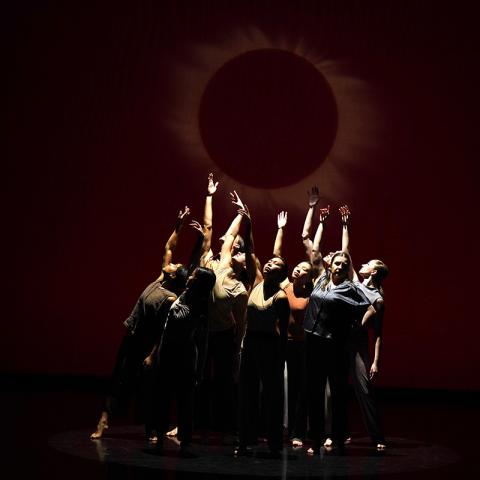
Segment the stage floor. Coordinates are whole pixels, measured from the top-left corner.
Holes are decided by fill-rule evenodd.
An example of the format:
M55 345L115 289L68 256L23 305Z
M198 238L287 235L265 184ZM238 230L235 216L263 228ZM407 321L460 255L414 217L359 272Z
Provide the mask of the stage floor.
M265 445L259 445L253 457L234 458L232 446L221 446L214 436L205 444L199 442L194 445L195 458L179 458L176 440L166 440L164 455L160 456L144 440L142 428L124 419L114 422L103 440L90 441L89 435L96 423L102 394L76 388L70 391L64 387L58 390L27 388L0 392L2 419L2 471L18 478L79 479L187 479L264 477L269 478L368 478L411 479L476 478L480 473L478 446L480 411L476 402L435 400L431 395L419 396L418 401L391 398L383 402L382 408L389 449L384 453L377 453L366 438L354 401L351 406L351 426L353 442L342 452L325 452L315 457L307 456L305 448L295 449L285 445L281 460L267 458Z

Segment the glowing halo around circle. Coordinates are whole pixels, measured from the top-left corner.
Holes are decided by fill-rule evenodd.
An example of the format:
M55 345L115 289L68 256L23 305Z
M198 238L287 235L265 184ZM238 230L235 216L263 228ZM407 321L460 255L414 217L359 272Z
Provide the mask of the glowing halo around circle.
M348 201L354 189L353 183L344 172L348 170L361 171L367 175L376 166L371 163L371 155L381 143L384 119L373 88L368 82L349 73L350 67L347 61L331 60L317 52L315 47L308 44L305 39L270 38L257 27L230 32L228 38L223 42L189 45L177 57L169 59L170 81L169 103L163 123L175 139L176 147L186 160L206 172L214 171L223 188L227 191L236 190L249 205L258 208L306 208L306 191L314 185L318 185L323 197L336 202ZM198 114L203 93L212 76L227 62L239 55L258 49L280 49L297 55L308 61L323 75L332 90L338 110L338 125L336 139L328 156L314 172L293 184L279 188L258 188L242 184L221 171L207 153L199 131Z

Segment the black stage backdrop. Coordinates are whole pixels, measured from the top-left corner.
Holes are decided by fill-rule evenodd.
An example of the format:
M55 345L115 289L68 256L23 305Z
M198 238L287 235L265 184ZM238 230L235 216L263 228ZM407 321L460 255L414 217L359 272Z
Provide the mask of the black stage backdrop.
M386 305L384 355L378 384L388 387L480 389L477 346L480 332L476 302L477 238L474 190L478 133L478 59L476 14L464 2L312 1L256 1L100 2L13 2L2 7L3 67L3 225L2 326L1 371L15 373L109 374L123 331L122 324L143 288L160 273L163 248L179 209L189 204L193 218L201 221L207 174L212 170L221 184L214 200L214 237L220 237L235 213L227 194L235 187L252 210L257 253L263 262L271 255L278 211L289 210L284 252L291 267L302 258L301 231L309 187L320 185L323 205L330 204L333 212L344 202L352 209L351 248L355 266L377 256L388 264L392 273L385 283ZM340 248L340 221L333 213L326 228L324 252ZM186 227L174 258L185 262L195 236Z

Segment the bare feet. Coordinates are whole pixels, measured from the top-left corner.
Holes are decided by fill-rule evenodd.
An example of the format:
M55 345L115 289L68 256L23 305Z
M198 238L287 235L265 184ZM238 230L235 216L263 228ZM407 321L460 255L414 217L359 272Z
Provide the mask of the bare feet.
M326 447L331 447L333 446L333 442L331 438L328 438L324 441L323 446Z
M382 443L378 443L376 447L377 451L385 451L387 447L386 446L386 445Z
M297 438L293 438L292 441L292 446L295 447L302 447L303 445L303 441L301 439Z
M90 437L92 439L98 439L102 437L104 430L106 430L109 428L108 423L108 413L106 412L102 412L102 414L98 423L96 431L91 434Z
M169 437L174 437L176 436L178 432L178 428L176 427L175 426L172 430L168 431L165 435Z

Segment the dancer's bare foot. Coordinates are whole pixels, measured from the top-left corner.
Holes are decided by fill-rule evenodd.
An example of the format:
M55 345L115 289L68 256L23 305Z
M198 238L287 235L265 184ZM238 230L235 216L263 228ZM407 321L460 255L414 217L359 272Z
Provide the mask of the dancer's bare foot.
M295 447L302 447L303 445L303 441L301 439L297 438L293 438L292 441L292 446Z
M175 426L172 430L168 431L165 435L169 437L174 437L176 436L178 432L178 428L176 427Z
M151 443L157 443L158 441L158 437L156 431L155 432L154 430L150 432L148 436L148 442Z
M314 446L307 449L307 453L309 456L318 455L319 455L321 451L320 446Z
M326 439L323 444L324 447L331 447L333 446L333 442L331 438L326 438Z
M108 413L103 411L99 421L97 425L96 431L91 434L90 437L92 439L98 439L102 437L103 436L103 432L109 428L108 423Z
M351 443L352 442L352 438L350 437L349 437L345 439L344 444L347 445Z
M382 443L378 443L376 447L377 451L385 451L387 447L386 446L386 445Z

